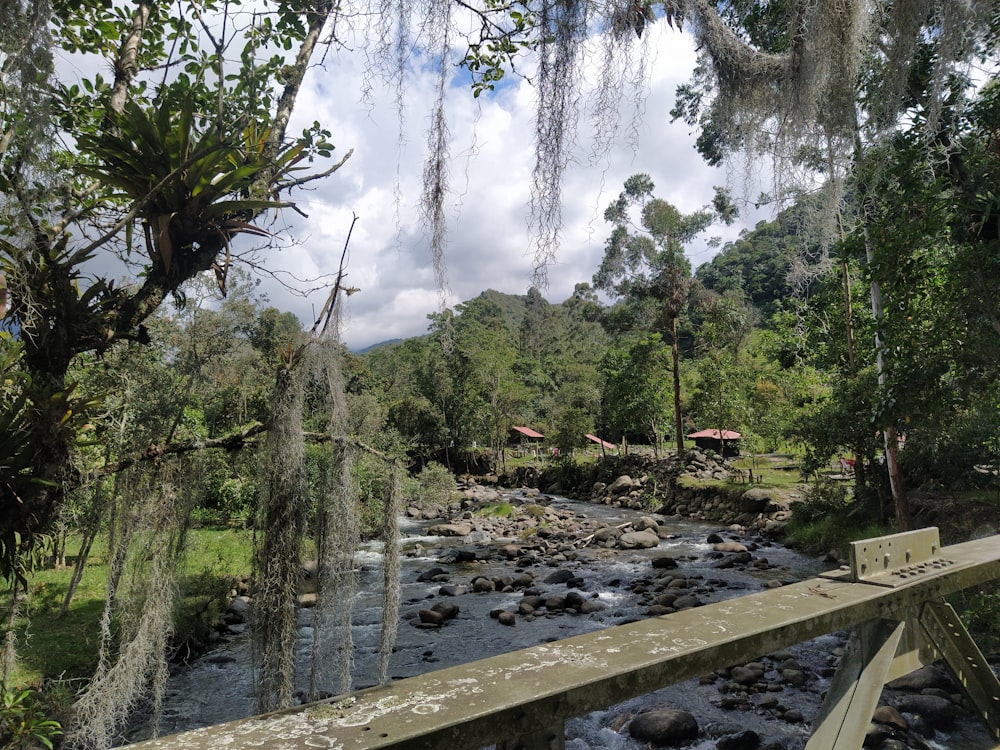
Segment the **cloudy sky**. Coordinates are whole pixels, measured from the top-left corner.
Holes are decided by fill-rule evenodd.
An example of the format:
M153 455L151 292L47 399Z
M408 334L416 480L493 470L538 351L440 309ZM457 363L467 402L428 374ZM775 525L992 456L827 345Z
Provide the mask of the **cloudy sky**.
M429 245L420 222L418 205L433 81L415 74L407 82L402 134L395 96L390 88L376 89L366 100L360 93L364 62L359 54L330 53L323 66L314 68L302 93L290 134L316 119L329 129L339 155L353 148L353 155L339 172L292 196L308 219L286 209L277 222L287 240L270 266L306 280L335 272L354 216L358 216L349 245L348 283L362 290L347 300L342 337L355 350L384 340L426 333L428 314L471 298L488 288L523 295L532 282L533 255L528 234L530 179L533 162L534 90L530 84L513 78L500 91L474 99L466 82L457 82L448 92L449 129L452 134L448 239L445 261L447 285L439 290L431 265ZM551 303L565 300L578 282L589 282L599 263L609 228L602 219L603 209L621 190L625 178L639 171L651 174L657 194L687 213L710 203L714 185L728 184L725 171L707 167L693 148L694 137L683 123L669 123L675 88L689 77L696 59L690 37L655 23L649 40L651 79L642 120L631 137L626 128L611 151L591 164L591 135L584 126L579 135L578 160L566 173L563 191L564 237L542 293ZM322 290L303 297L269 280L264 285L272 305L295 312L307 326L326 297ZM708 234L730 239L763 216L744 216L734 227L714 227ZM699 242L688 250L694 266L709 260L714 250ZM623 120L634 121L632 101L622 103ZM316 285L282 278L300 291Z
M300 212L286 209L266 227L277 239L257 256L274 276L262 276L261 288L273 306L294 312L308 328L322 307L355 218L349 245L348 284L361 290L346 300L342 332L345 343L355 350L383 341L426 333L429 314L472 298L489 288L512 294L524 294L533 281L534 255L528 231L531 174L534 164L535 89L521 77L509 76L498 91L473 98L466 72L458 68L446 102L451 138L445 287L438 285L418 207L434 83L430 74L410 71L406 80L402 120L393 87L366 73L364 54L356 51L328 51L322 63L311 70L299 97L289 136L318 120L330 132L337 159L351 149L354 153L339 171L291 195ZM576 158L563 177L563 239L541 292L553 304L567 299L577 283L590 281L600 262L609 227L603 220L604 207L619 194L626 178L640 171L652 175L656 194L686 213L702 208L712 200L714 185L732 185L736 194L753 194L743 177L707 167L694 149L694 136L686 124L669 122L676 86L688 80L696 62L691 38L660 22L646 28L643 56L650 75L638 118L634 100L623 100L619 111L623 125L611 149L594 159L593 132L585 119L579 128ZM715 226L687 250L695 268L712 257L709 236L730 240L765 216L762 212L744 213L733 227ZM60 63L64 76L92 74L96 62L64 57ZM234 250L250 248L253 238L241 237ZM518 66L530 76L529 63L521 59Z

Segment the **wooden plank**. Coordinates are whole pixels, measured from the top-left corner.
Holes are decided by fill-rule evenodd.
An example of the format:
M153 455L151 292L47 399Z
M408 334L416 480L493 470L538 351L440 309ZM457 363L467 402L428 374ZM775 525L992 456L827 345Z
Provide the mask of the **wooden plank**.
M272 750L410 748L479 748L536 728L541 728L832 632L879 618L896 619L894 615L953 592L1000 578L1000 536L949 547L944 551L952 565L933 569L894 588L819 577L780 588L578 636L434 672L306 706L196 730L131 746L136 750L163 750L266 747Z

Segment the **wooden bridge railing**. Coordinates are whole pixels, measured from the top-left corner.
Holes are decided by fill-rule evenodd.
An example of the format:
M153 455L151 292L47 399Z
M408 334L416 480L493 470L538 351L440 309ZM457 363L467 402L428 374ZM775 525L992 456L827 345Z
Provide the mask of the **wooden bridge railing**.
M1000 579L1000 535L940 549L936 528L852 543L850 568L783 587L578 636L450 668L293 709L199 729L133 745L134 750L179 750L265 748L270 750L410 748L442 749L479 748L495 743L500 750L563 748L563 721L673 684L776 651L821 635L850 628L855 630L814 727L808 750L858 750L884 683L942 657L996 740L1000 740L1000 683L944 597L959 590Z

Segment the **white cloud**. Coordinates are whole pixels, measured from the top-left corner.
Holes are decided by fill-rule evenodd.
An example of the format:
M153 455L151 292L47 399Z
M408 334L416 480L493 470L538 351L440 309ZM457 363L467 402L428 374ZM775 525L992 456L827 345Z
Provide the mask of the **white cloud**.
M468 84L453 84L446 93L451 146L448 246L444 257L448 289L439 291L419 213L427 123L436 88L430 72L410 72L404 88L402 125L392 84L362 92L365 61L360 53L333 51L308 76L289 132L293 134L317 120L330 131L337 159L352 148L354 154L338 172L291 195L305 217L287 208L269 229L283 236L281 251L267 250L267 267L300 291L296 295L270 278L262 282L272 304L296 313L307 326L322 307L326 294L314 280L335 275L355 216L349 247L348 284L362 289L346 301L344 340L357 349L382 340L426 333L428 313L475 296L487 288L522 295L531 283L534 263L528 232L531 175L534 164L535 91L523 79L509 79L497 93L474 99ZM647 34L648 95L639 103L641 118L632 99L621 102L622 131L608 151L593 159L594 130L585 120L578 131L577 161L567 169L563 187L563 240L555 261L548 267L546 297L556 303L568 297L577 283L589 282L600 261L608 228L602 220L603 209L632 173L649 172L658 194L687 212L701 208L713 198L712 185L726 183L724 172L706 166L694 149L694 136L685 124L669 122L676 86L688 79L696 61L691 39L662 24L654 24ZM714 251L701 242L690 249L694 265L707 261ZM734 238L740 226L725 231L726 239ZM305 298L302 290L317 288Z

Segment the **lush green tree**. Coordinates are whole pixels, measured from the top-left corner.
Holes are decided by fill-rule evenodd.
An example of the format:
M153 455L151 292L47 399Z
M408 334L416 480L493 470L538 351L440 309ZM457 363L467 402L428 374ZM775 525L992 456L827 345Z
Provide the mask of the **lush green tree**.
M637 174L627 180L623 191L605 212L605 219L615 226L606 244L604 258L594 277L594 285L625 301L636 317L635 324L644 329L662 333L670 338L673 367L674 432L677 450L683 450L684 436L681 406L679 320L686 305L691 283L690 265L683 252L684 245L709 226L714 218L708 210L683 216L674 206L653 196L654 184L647 174ZM633 209L639 210L638 222L633 215Z
M4 498L0 515L0 571L7 577L18 570L18 556L51 521L77 477L70 456L88 395L79 393L68 374L74 359L89 352L104 354L119 341L147 341L146 321L165 299L182 294L184 283L209 269L224 290L239 235L267 236L252 223L257 214L283 205L278 195L307 179L290 173L297 162L331 154L325 132L317 126L296 137L286 131L300 85L334 4L321 0L301 6L278 5L259 25L236 3L162 6L141 1L121 7L100 3L5 3L1 12L3 94L0 103L0 216L4 237L0 247L0 266L11 292L6 317L22 341L17 365L28 377L23 381L24 437L31 444L28 491ZM90 56L103 62L79 83L59 79L52 62L56 54ZM131 283L116 283L111 276L90 276L83 264L102 255L124 258L134 272Z
M633 335L629 340L611 346L601 364L602 427L613 440L638 435L647 438L658 452L669 419L672 406L668 375L671 367L669 349L658 332Z

